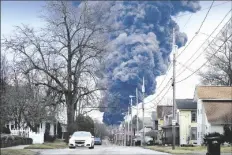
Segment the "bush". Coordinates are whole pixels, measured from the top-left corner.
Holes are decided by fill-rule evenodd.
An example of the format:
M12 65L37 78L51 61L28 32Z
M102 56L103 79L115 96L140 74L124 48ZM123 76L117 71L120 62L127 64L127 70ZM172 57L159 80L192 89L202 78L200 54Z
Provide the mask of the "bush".
M232 128L230 126L226 125L224 127L224 138L225 142L226 142L231 144L232 142Z
M10 134L11 133L9 128L5 127L2 128L2 133L6 134Z
M54 142L56 138L55 136L48 135L50 134L47 132L45 132L44 137L44 141L47 142Z
M32 144L32 139L30 138L26 138L18 136L7 135L5 134L6 135L1 135L1 140L0 145L1 143L0 148L1 148L13 146L22 145Z

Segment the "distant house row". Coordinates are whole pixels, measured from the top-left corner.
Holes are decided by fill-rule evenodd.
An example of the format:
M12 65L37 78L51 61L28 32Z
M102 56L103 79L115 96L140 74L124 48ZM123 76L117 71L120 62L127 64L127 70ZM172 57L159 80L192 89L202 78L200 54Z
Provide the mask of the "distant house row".
M195 90L194 99L177 99L175 108L176 118L176 127L175 125L176 133L176 144L181 145L192 144L201 145L203 142L204 135L208 133L217 132L223 134L223 127L227 124L231 124L232 116L232 87L212 86L198 86ZM157 108L158 133L156 141L162 144L172 144L172 124L173 108L172 106L158 105Z
M150 117L144 117L144 125L145 129L142 129L137 133L127 133L123 126L119 132L121 136L118 136L119 144L123 144L123 138L125 138L125 135L133 136L135 140L137 139L141 139L144 130L146 138L152 138L155 143L162 144L172 144L173 140L172 134L172 130L173 110L175 111L175 116L176 123L175 127L176 135L176 145L201 145L203 142L204 135L208 133L219 132L217 133L223 134L224 130L224 125L232 124L232 87L218 86L197 86L195 90L194 97L191 99L176 99L175 109L173 109L173 106L167 105L157 105L157 108L151 113ZM123 134L123 130L125 130L125 134Z

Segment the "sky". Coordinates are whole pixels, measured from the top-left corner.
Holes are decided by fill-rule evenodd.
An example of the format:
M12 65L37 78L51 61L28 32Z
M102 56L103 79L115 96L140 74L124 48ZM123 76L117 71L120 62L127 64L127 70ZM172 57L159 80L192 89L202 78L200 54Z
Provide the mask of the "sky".
M1 40L4 36L7 37L14 32L15 26L23 24L29 24L29 25L37 28L42 27L44 23L39 17L39 15L45 2L41 1L35 1L31 2L23 1L14 1L9 2L5 1L1 1ZM199 28L208 10L203 8L209 8L212 2L210 1L201 1L200 3L203 10L196 13L190 13L187 15L174 18L177 22L180 28L180 32L184 32L187 34L188 40L187 44L195 34ZM164 98L160 98L166 93L170 84L168 84L166 88L165 86L172 76L172 66L170 70L166 75L157 78L157 87L159 88L156 93L145 98L145 116L150 116L150 112L155 109L154 108L158 101L162 102L158 104L163 104L172 103L172 87ZM231 8L231 2L227 1L215 1L214 6L209 13L200 31L206 34L210 34L216 27ZM183 66L179 64L184 64L194 71L199 67L205 62L204 55L200 56L191 66L185 61L190 58L193 53L195 53L200 46L205 40L208 36L199 33L196 38L186 49L181 56L177 58L177 64L176 68L177 76L180 72L180 68L182 70ZM200 84L199 76L194 75L182 82L181 82L176 85L176 98L193 98L194 94L195 87ZM95 111L90 114L93 118L102 121L102 113L98 111ZM193 72L186 70L181 75L176 78L177 81L181 80L191 74ZM219 27L215 33L211 36L215 36L220 29L224 24L231 17L231 13ZM185 47L183 47L177 50L177 55L182 51ZM197 52L196 56L204 50L204 48L202 48ZM142 114L141 110L139 112L139 116L143 115ZM166 76L166 80L161 84L161 83ZM137 110L133 110L133 114L135 114ZM8 58L10 59L10 54L8 54ZM141 109L141 103L138 107ZM159 93L163 90L163 93ZM157 98L157 94L160 94ZM207 46L205 44L203 47Z

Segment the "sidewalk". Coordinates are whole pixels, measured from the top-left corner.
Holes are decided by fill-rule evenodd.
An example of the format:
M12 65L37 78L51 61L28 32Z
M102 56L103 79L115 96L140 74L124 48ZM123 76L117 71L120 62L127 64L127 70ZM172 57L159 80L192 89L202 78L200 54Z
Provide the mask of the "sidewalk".
M30 145L19 145L17 146L8 147L4 148L1 148L1 150L8 149L23 149L28 146Z

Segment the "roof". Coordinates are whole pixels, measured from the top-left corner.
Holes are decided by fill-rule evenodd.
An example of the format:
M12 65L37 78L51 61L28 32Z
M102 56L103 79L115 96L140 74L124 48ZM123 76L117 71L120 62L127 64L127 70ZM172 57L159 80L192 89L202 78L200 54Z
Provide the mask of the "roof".
M232 101L215 101L207 102L203 101L203 107L204 105L206 115L209 123L214 124L228 124L230 122L231 124L232 116Z
M172 112L172 106L170 106L158 105L157 108L157 117L158 119L162 119L164 116L165 115L171 114Z
M192 99L176 99L176 103L177 109L197 109L197 102L196 102Z
M195 91L196 95L197 98L200 99L232 99L232 87L226 86L197 86Z

